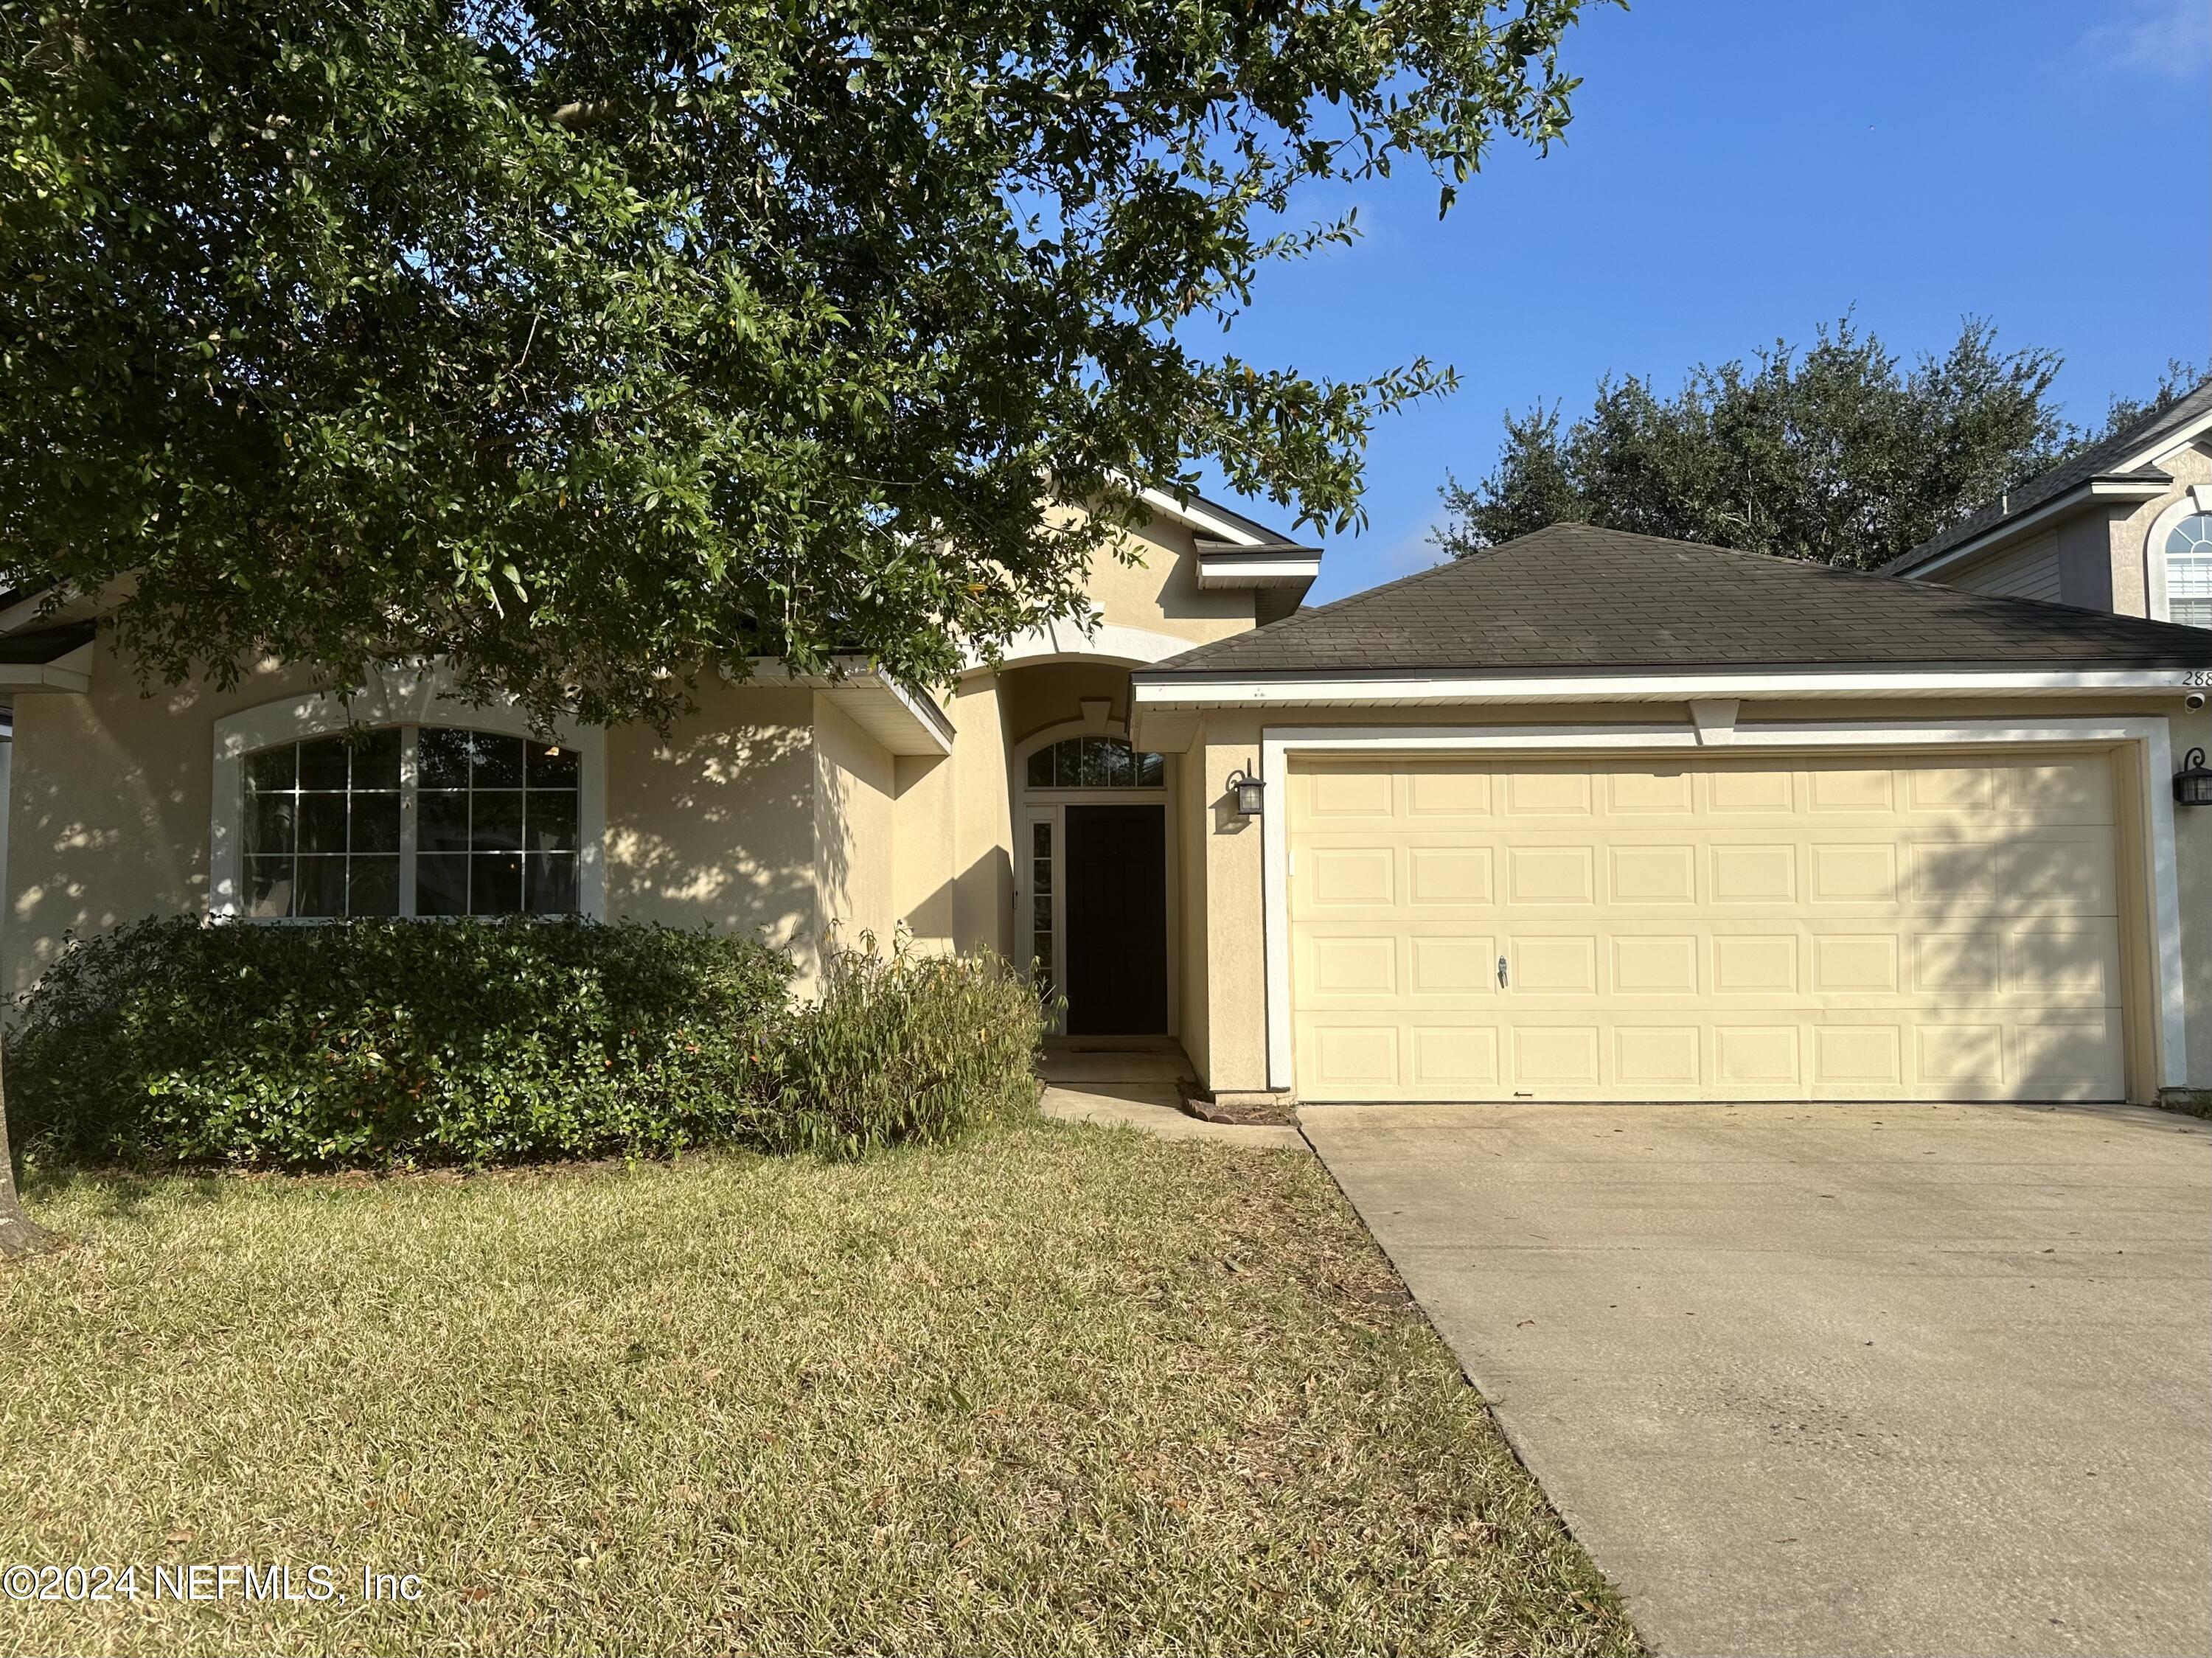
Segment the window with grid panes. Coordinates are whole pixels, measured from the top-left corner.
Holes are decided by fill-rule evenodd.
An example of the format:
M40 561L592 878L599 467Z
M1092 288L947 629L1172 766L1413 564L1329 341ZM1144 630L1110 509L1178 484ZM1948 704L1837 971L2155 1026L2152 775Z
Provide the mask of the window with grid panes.
M575 913L579 907L579 757L573 750L512 736L453 727L408 726L286 743L250 755L244 768L246 913L265 918Z

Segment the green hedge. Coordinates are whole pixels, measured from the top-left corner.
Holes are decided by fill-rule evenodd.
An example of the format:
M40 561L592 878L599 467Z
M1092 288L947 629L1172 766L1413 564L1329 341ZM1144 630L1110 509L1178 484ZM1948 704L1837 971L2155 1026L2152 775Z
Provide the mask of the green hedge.
M288 1168L497 1163L610 1155L652 1155L744 1137L774 1088L768 1040L782 1010L792 969L785 958L753 942L660 929L520 919L457 924L364 920L314 926L204 926L191 919L151 920L70 946L30 996L9 1039L5 1084L16 1135L36 1154L66 1161L215 1163Z
M789 1006L790 960L752 941L646 926L518 918L457 924L357 920L305 926L205 926L190 919L152 920L71 944L27 1000L7 1040L7 1102L19 1147L53 1163L216 1164L289 1169L502 1163L616 1155L651 1157L712 1144L850 1156L898 1142L951 1140L1034 1094L1030 1066L1042 1016L1027 981L994 960L839 954L830 963L819 1005Z

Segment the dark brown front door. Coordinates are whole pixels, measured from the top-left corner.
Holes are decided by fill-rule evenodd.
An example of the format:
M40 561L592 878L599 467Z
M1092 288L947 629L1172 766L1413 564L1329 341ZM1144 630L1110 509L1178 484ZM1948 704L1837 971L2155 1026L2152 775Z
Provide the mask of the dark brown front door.
M1070 1035L1159 1035L1167 1030L1164 809L1162 805L1070 805L1064 807L1066 1029Z

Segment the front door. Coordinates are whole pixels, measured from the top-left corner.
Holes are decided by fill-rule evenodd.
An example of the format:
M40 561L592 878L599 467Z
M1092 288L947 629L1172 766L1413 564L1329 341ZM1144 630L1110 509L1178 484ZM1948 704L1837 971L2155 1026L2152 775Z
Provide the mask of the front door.
M1165 853L1164 807L1158 805L1069 805L1065 807L1065 978L1067 1033L1075 1035L1158 1035L1167 1031Z

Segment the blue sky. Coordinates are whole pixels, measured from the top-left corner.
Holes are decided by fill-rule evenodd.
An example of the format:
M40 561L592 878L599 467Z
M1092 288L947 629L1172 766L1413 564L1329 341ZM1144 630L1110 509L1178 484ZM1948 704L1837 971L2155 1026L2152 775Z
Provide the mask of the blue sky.
M2146 392L2169 357L2212 361L2212 7L2204 0L1641 0L1632 11L1594 7L1569 40L1569 68L1584 78L1569 141L1546 157L1502 144L1441 224L1426 173L1316 197L1316 207L1357 203L1367 235L1358 246L1271 272L1230 343L1249 359L1337 377L1363 376L1425 354L1461 370L1458 393L1379 422L1370 450L1367 531L1330 539L1316 603L1432 563L1437 488L1449 468L1471 483L1495 459L1503 411L1557 398L1581 409L1604 371L1654 374L1668 387L1694 362L1744 356L1780 336L1799 342L1855 306L1858 320L1907 357L1948 344L1966 313L1995 320L2002 344L2051 346L2066 355L2057 389L2069 418L2096 422L2114 392Z

